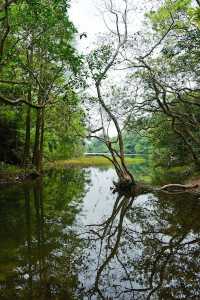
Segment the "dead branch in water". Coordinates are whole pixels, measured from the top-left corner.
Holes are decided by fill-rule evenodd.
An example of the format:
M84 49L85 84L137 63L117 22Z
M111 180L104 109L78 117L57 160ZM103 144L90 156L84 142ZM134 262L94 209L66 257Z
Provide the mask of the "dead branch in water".
M127 195L137 195L142 193L153 192L162 192L168 194L174 194L189 193L200 194L200 191L198 190L199 186L198 184L167 184L161 187L155 187L141 183L132 184L132 183L124 181L121 181L117 182L113 182L114 186L112 189L113 193L117 193Z
M160 191L171 194L183 193L188 192L194 192L194 190L195 190L200 186L197 184L190 184L192 185L184 184L186 185L182 184L168 184L163 186L158 190Z

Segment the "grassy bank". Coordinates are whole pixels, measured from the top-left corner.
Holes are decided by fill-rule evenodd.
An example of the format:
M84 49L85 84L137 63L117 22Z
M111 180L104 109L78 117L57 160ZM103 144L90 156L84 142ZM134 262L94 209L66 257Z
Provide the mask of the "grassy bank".
M44 163L44 173L50 169L60 169L68 167L89 167L94 166L101 167L112 166L111 162L107 159L103 157L99 156L86 156L88 157L83 157L65 160L59 160L51 162L48 162ZM28 179L34 179L40 174L38 173L37 173L35 169L28 168L26 169L21 168L17 166L7 164L3 163L0 163L0 184L20 183L21 182ZM140 157L136 157L132 158L128 156L125 160L127 164L128 165L133 164L137 165L141 164L145 162L144 158Z
M194 166L192 164L190 165L176 166L168 168L155 167L151 166L147 166L146 170L146 162L145 158L141 157L125 157L126 164L130 166L130 169L137 178L137 180L146 182L154 184L158 184L184 182L198 178L200 173L194 170ZM71 167L107 167L112 166L111 162L107 159L103 157L99 156L87 156L85 157L76 158L65 160L58 160L44 163L44 174L50 169L61 169ZM0 164L0 184L23 182L24 180L37 178L38 174L34 169L25 169L21 168L11 165L4 164Z
M65 160L60 160L52 162L50 162L46 165L47 169L49 167L61 168L67 166L78 166L82 167L101 166L110 166L112 165L110 161L107 159L103 157L99 156L86 156L88 157L83 157ZM142 157L137 157L131 158L133 157L127 157L125 160L127 164L141 164L145 162L145 159Z

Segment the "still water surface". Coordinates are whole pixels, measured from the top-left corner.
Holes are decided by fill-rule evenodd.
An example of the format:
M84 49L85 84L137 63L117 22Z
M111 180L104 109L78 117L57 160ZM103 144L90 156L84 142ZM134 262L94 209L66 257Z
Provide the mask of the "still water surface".
M130 198L113 195L110 189L115 175L113 168L99 168L77 169L73 168L59 171L52 171L41 180L17 186L1 187L0 202L0 300L32 300L111 299L200 299L200 201L197 196L186 194L173 196L157 193L153 194L147 193Z

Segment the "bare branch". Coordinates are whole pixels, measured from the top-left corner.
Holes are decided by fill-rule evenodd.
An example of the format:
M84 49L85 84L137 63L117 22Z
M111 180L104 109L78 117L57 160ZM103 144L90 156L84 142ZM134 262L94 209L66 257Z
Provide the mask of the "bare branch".
M23 81L18 81L6 80L0 79L0 83L10 84L15 85L27 85L30 83Z
M0 101L4 102L5 104L9 104L15 106L21 103L27 104L28 105L33 108L39 109L44 107L46 105L35 105L37 104L30 103L24 99L21 98L16 100L12 100L6 97L0 93Z
M103 127L100 127L100 128L93 130L89 131L93 134L102 130L103 130Z
M196 1L198 5L199 7L200 5L200 1L198 0L196 0Z
M159 40L145 55L141 56L142 59L144 59L151 55L155 49L159 46L168 34L172 29L174 25L174 21L172 17L172 22L169 27L168 29L164 34Z

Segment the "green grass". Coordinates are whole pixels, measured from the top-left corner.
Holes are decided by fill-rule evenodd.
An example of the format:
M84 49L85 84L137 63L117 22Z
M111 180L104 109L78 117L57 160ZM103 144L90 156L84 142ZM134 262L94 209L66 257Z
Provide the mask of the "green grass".
M70 159L66 160L58 160L47 164L47 168L50 167L55 167L74 166L86 167L95 166L110 166L112 165L110 161L107 159L103 157L99 156L86 156L88 157L83 157ZM144 158L140 157L136 157L132 158L131 157L127 157L124 161L128 164L141 164L145 162Z
M143 175L139 176L140 177L136 180L143 182L147 184L148 183L149 185L152 181L152 180L151 176L147 175Z
M187 171L188 171L189 167L190 166L184 165L180 166L178 166L170 167L168 170L168 172L173 173L177 173L178 174L183 173Z

